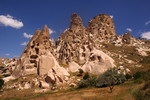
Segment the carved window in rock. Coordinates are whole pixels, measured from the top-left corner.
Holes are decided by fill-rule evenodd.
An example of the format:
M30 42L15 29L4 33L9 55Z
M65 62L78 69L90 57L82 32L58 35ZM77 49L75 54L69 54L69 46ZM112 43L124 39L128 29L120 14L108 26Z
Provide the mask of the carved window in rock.
M87 55L84 53L82 53L82 57L85 57Z
M107 35L107 32L106 29L104 34Z
M101 59L101 56L97 56L97 58L99 61L100 63Z
M47 40L45 40L44 43L45 46L47 44Z
M73 53L71 51L71 56L73 56Z
M108 21L107 25L109 26L110 24Z
M34 48L35 44L35 41L33 41L31 45L31 48Z
M90 59L91 61L95 61L96 59L96 57L95 56L91 56Z
M37 46L39 46L39 43L37 43Z
M35 48L36 54L39 54L39 48Z

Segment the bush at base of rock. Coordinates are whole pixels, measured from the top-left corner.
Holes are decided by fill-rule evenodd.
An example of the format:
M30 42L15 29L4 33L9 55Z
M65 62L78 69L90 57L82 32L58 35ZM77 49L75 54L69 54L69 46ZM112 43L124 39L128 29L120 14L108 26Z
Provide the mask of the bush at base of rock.
M85 80L89 78L90 78L90 76L88 72L87 71L83 77L84 81Z
M126 79L124 75L122 74L120 74L116 71L118 70L113 69L109 69L111 70L108 70L97 78L96 86L99 87L106 86L110 86L119 84L123 83Z
M84 72L82 69L79 69L79 74L78 72L77 76L82 76Z
M137 73L133 74L133 76L135 80L140 79L142 79L145 73L143 72L135 72Z
M95 87L100 87L107 86L111 89L110 90L111 93L114 86L115 85L123 83L126 79L124 75L122 74L120 74L116 71L118 70L113 69L109 69L111 70L108 70L104 73L102 74L97 78L94 77L89 75L88 73L85 74L82 80L78 82L78 88L82 88Z
M4 84L4 80L2 79L0 79L0 90L2 88Z
M125 77L127 80L130 79L132 79L132 75L128 74L126 74Z
M85 80L86 79L81 79L83 80L79 81L77 85L78 85L78 88L82 88L95 87L96 82L96 78L95 77L91 77L90 75L90 77Z

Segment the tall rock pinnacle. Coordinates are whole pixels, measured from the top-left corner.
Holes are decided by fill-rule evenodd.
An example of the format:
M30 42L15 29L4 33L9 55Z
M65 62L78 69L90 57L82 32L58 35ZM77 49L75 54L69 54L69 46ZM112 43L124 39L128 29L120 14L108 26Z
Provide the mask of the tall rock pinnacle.
M84 26L81 18L78 14L74 13L71 15L71 19L70 28L72 30L74 30L78 28L84 28Z
M43 34L48 35L49 35L49 29L47 25L45 25L42 31Z
M81 48L82 44L86 42L87 42L87 35L86 30L83 24L81 17L77 14L72 14L71 16L71 20L69 28L62 33L56 42L57 50L58 54L57 56L59 63L61 63L65 64L73 60L78 62L80 60L79 57L79 48Z
M38 74L39 64L39 58L43 55L49 55L51 53L53 56L54 54L54 47L53 49L54 42L53 44L51 40L50 42L50 37L48 27L45 25L43 29L41 30L43 31L38 30L36 31L28 44L24 51L19 59L18 63L13 73L13 76L18 77L23 75L32 74Z
M112 38L112 37L117 35L116 34L114 23L112 19L109 15L105 14L100 14L96 16L95 15L94 19L93 19L90 21L89 22L87 30L92 36L92 38L91 36L92 40L95 39L104 40L108 40Z

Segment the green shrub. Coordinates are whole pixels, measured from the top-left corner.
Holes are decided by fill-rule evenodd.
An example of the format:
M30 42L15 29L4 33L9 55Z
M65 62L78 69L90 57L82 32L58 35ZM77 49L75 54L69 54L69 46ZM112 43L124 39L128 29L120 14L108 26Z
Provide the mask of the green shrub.
M82 76L84 72L82 69L79 69L79 74L78 72L77 76Z
M149 81L150 79L150 69L146 72L145 73L143 77L143 78L145 81Z
M79 69L79 73L82 74L85 72L81 69Z
M132 75L128 74L126 74L125 77L127 80L132 78Z
M78 88L87 88L88 87L88 83L87 80L82 80L80 81L79 81L77 85L78 85Z
M135 72L137 73L133 74L133 76L135 80L140 79L142 79L144 75L144 72Z
M4 80L2 79L0 79L0 90L2 88L4 84Z
M85 80L89 78L90 78L90 76L88 72L87 71L83 77L84 81Z
M96 78L95 77L91 77L90 75L90 77L86 79L82 79L82 80L78 82L78 88L83 88L94 87L96 83Z
M114 85L122 83L126 80L125 76L122 74L120 74L116 71L118 70L112 69L111 69L107 71L101 75L97 78L93 76L90 76L88 72L86 73L85 74L82 80L78 82L78 88L82 88L95 87L99 87L108 86L110 89L112 93L112 90L114 86Z
M99 87L108 86L110 90L111 93L112 91L112 90L114 86L114 85L122 83L126 80L125 76L122 74L120 74L116 71L118 70L113 69L109 69L111 70L108 70L97 78L96 87Z

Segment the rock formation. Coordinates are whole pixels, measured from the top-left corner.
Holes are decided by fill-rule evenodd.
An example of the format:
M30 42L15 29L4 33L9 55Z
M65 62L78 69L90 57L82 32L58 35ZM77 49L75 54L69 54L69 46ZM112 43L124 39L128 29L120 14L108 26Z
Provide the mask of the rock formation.
M6 82L12 79L19 78L19 81L13 85L8 86L8 88L17 88L18 90L31 88L33 86L39 86L44 89L53 86L63 83L68 85L68 87L71 82L70 86L75 86L74 82L78 82L75 76L69 76L69 72L73 72L82 71L91 73L96 74L100 74L111 68L118 66L119 72L128 73L131 71L125 66L121 66L124 65L129 64L132 66L136 64L138 65L140 61L136 61L140 59L132 59L133 54L138 55L135 57L149 56L150 49L149 42L146 43L131 36L129 32L128 32L123 35L117 36L116 33L114 23L112 19L109 15L104 14L100 14L94 17L88 24L87 28L84 27L81 17L77 14L73 13L71 17L70 27L62 33L57 40L55 46L54 40L51 41L48 27L45 25L43 29L41 30L38 29L34 34L19 59L15 59L9 60L7 62L0 59L0 64L5 66L4 71L8 69L14 72L12 74L10 77L3 78ZM117 59L116 65L114 64L115 62L111 57ZM125 54L127 50L131 50L129 54ZM0 74L3 73L0 69ZM126 50L122 50L123 47ZM143 44L146 45L147 46L143 46Z
M126 32L123 36L122 41L123 43L130 44L131 42L131 37L130 32Z
M62 67L60 67L54 56L55 56L55 51L54 53L55 46L51 39L50 41L50 36L49 31L47 26L45 25L42 31L38 30L36 31L34 35L30 41L19 59L17 63L17 65L12 75L12 76L17 78L18 77L32 74L41 75L38 77L42 76L44 78L49 77L49 81L50 79L52 83L54 81L56 83L63 82L65 78L65 76L69 76L69 74L66 69L65 69Z
M25 49L18 61L18 65L15 69L14 74L13 72L13 76L17 77L22 75L33 74L38 74L39 72L38 68L39 60L40 56L44 55L48 55L51 52L53 52L52 47L51 49L52 43L48 40L50 39L49 37L49 33L47 25L46 27L45 25L42 31L38 30L37 30L32 38Z
M10 59L2 58L0 56L0 76L2 77L3 75L3 77L11 75L14 70L15 67L17 63L17 58L13 57L15 58Z
M60 64L68 64L68 62L75 61L75 62L79 62L81 64L85 62L86 61L81 60L80 57L83 54L81 54L79 49L83 48L85 47L81 44L88 44L88 36L85 30L85 28L80 17L80 16L76 15L78 14L73 14L71 17L71 23L69 29L65 30L60 36L56 42L57 52L57 57Z
M90 55L87 61L82 67L81 69L83 69L83 71L95 74L98 74L96 75L103 73L109 69L115 67L114 62L114 60L106 54L103 52L99 50L95 49L93 49L90 53Z
M95 41L104 40L109 40L115 36L116 36L116 33L114 23L112 19L109 15L104 14L100 14L96 16L95 16L93 20L92 18L91 22L90 20L87 28L87 30L90 36L91 40Z
M87 65L87 63L92 63L89 60L91 56L93 51L95 50L99 51L100 54L95 54L100 57L99 58L99 59L103 58L100 52L102 51L98 50L97 50L95 46L96 40L100 41L105 40L107 40L117 35L116 34L114 27L114 24L110 16L109 16L105 14L101 14L97 16L92 20L89 23L88 28L85 28L83 24L80 16L76 14L74 14L71 16L71 20L70 27L62 33L56 42L57 53L57 57L60 64L64 65L69 64L69 71L73 71L72 69L78 70L71 65L79 66L78 67L78 69L80 65L81 67ZM96 72L93 70L100 70L97 72L105 72L103 71L102 71L104 67L97 67L96 64L94 64L92 65L93 67L89 69L91 70L86 70L90 67L87 68L83 67L84 71L88 71L92 73ZM106 68L106 69L114 67L113 64L110 65L105 64L107 63L108 63L110 59L102 59L104 60L103 63L106 63L102 66L105 66ZM99 62L103 62L100 60L95 61L98 62L97 64L99 64ZM112 61L111 63L113 63Z

